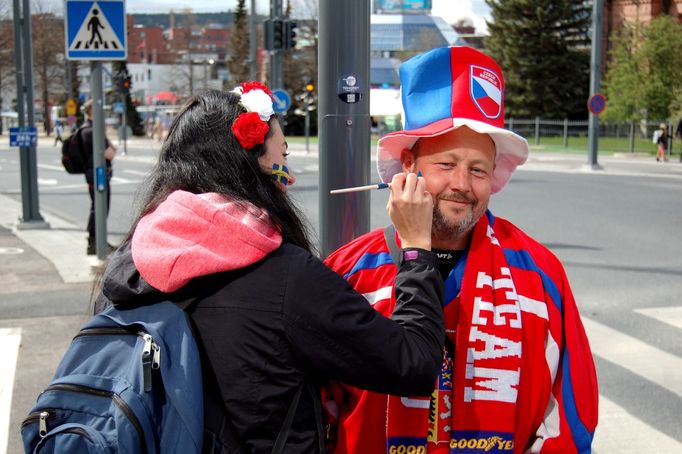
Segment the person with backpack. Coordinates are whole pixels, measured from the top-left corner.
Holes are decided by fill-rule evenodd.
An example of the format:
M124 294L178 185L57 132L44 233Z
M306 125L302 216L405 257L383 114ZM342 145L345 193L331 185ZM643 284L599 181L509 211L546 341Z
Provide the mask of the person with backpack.
M85 179L88 186L88 191L91 201L87 226L88 237L86 251L87 255L96 255L96 236L95 215L94 188L95 182L93 164L93 153L92 98L84 103L83 107L86 117L85 122L75 134L79 134L80 143ZM116 154L116 149L105 136L105 148L104 153L106 165L106 175L107 197L106 213L108 214L111 198L111 190L110 181L113 174L112 162ZM111 244L107 244L107 247L111 252L114 248Z
M393 314L390 319L374 311L364 297L315 257L301 213L290 200L286 190L297 181L286 162L287 144L266 85L249 81L231 92L210 90L191 98L173 121L155 167L148 178L141 211L122 245L112 254L102 280L95 311L112 306L122 311L162 301L193 301L187 307L200 354L203 379L204 433L203 452L284 453L325 453L325 420L319 394L321 386L332 378L369 390L400 395L431 395L440 365L445 334L442 320L443 286L431 248L432 199L421 176L402 173L393 178L387 209L402 240ZM366 261L377 260L369 253Z

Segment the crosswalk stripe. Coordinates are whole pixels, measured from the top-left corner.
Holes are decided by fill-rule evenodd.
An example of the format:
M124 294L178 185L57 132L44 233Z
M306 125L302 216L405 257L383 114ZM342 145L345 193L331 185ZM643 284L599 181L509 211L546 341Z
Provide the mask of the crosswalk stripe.
M650 308L636 309L633 311L652 318L653 318L659 321L673 326L682 330L682 306L677 307L666 307Z
M601 395L599 401L600 410L599 422L593 442L593 452L600 454L616 453L621 454L635 454L655 452L657 454L678 454L682 452L682 443L657 430L631 414L624 408Z
M682 358L660 350L645 343L635 338L587 318L583 317L583 323L588 336L593 354L629 370L634 373L651 381L682 397Z
M0 352L2 352L2 368L5 372L0 375L0 454L5 454L7 450L9 434L12 394L18 354L21 338L21 328L5 328L0 330Z

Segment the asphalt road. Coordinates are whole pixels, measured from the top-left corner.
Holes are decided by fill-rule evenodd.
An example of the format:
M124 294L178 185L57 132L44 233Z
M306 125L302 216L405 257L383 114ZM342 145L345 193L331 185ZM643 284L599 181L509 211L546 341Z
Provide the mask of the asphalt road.
M585 156L548 154L533 150L529 163L518 171L507 188L492 197L491 208L495 215L507 218L549 247L564 263L589 334L598 369L600 386L600 424L595 439L596 453L682 453L682 292L682 166L679 162L657 163L650 157L599 157L604 171L584 171ZM65 271L59 257L67 255L71 262L83 263L86 244L84 231L89 201L82 177L65 174L59 162L59 147L40 146L38 154L40 209L55 229L68 236L69 253L53 258L45 234L16 231L16 215L20 210L20 176L17 150L7 148L6 139L0 139L0 283L0 350L2 369L12 371L8 388L13 389L11 406L0 390L0 454L8 435L8 452L21 452L17 428L41 388L47 383L67 343L88 312L92 278ZM111 243L119 241L127 231L135 214L135 195L159 148L157 142L134 140L128 147L129 153L115 160L115 177L112 184L112 204L108 225ZM308 155L294 145L290 162L298 182L289 192L311 221L312 234L319 236L318 158L315 150ZM382 227L387 223L385 190L371 192L371 228ZM15 345L16 356L6 354L7 346Z

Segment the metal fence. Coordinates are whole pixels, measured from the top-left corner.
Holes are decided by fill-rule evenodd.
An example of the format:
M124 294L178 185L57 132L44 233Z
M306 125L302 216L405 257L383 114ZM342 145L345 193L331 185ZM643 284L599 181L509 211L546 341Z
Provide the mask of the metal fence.
M528 119L508 117L505 122L505 127L526 138L531 145L540 145L545 138L552 138L554 142L560 142L564 148L569 148L569 142L581 143L588 138L588 120L571 120L565 119L561 120L543 119L539 117ZM634 152L636 148L647 148L650 143L653 148L652 138L654 131L658 130L661 123L668 124L668 133L672 136L675 131L674 126L670 121L645 121L625 123L599 123L599 138L618 139L611 142L619 142L624 151ZM584 139L576 141L571 139Z

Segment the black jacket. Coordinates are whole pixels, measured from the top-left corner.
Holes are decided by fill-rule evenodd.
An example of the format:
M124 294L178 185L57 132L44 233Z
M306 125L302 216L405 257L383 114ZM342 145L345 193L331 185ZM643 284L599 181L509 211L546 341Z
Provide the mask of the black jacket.
M85 172L84 172L86 180L89 184L93 184L94 179L93 162L93 149L94 151L93 129L92 124L88 119L77 132L80 136L81 151L83 154L83 158ZM107 177L111 179L112 173L112 162L106 158L105 161L107 172ZM110 143L105 136L105 148L109 147Z
M245 268L196 278L171 296L157 291L141 278L132 260L128 243L113 255L105 274L99 304L147 304L168 298L180 300L199 294L199 300L190 310L202 356L205 392L224 412L231 427L251 453L269 453L297 389L303 384L312 384L315 394L319 384L331 378L374 391L402 395L430 395L440 366L444 335L442 317L443 285L432 253L421 251L418 258L401 264L396 281L397 305L391 320L378 313L344 280L326 267L320 260L298 247L286 243L261 260ZM315 453L320 451L319 421L314 408L315 399L307 387L301 396L284 451L288 453ZM215 426L216 421L205 421L208 427Z

